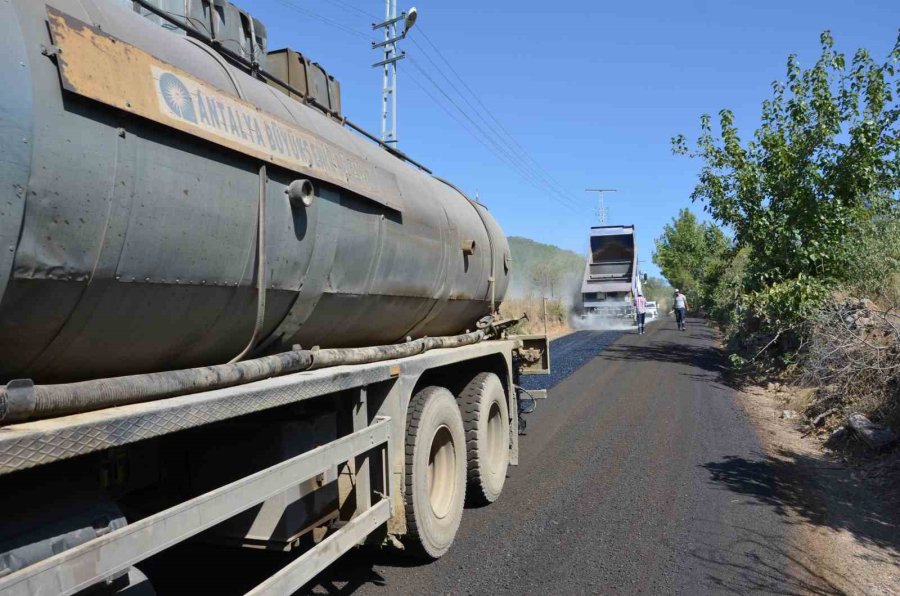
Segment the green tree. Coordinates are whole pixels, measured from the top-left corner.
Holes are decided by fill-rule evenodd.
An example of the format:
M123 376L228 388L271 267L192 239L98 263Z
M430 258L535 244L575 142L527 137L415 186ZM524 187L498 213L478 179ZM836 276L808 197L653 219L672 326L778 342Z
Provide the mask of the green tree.
M745 247L729 253L723 258L711 266L709 273L710 291L710 297L706 306L710 317L722 325L729 336L733 336L740 332L746 310L746 292L744 288L746 269L749 258L749 251Z
M672 305L673 287L663 279L656 277L649 277L642 285L643 293L647 300L657 302L658 308L660 312L668 311Z
M710 307L715 283L712 273L727 259L730 248L730 241L719 227L711 223L701 223L689 209L682 209L672 223L666 225L661 236L656 239L652 258L670 284L679 289L687 295L692 306L698 306L706 310Z
M821 55L811 68L803 70L794 54L788 58L786 81L773 83L773 97L763 102L761 124L750 141L742 141L730 110L719 112L719 136L714 135L710 115L701 116L701 132L694 149L690 148L681 134L673 139L674 152L698 158L704 163L692 199L702 202L714 219L733 230L736 246L747 250L743 279L748 302L758 322L772 329L783 329L803 318L835 285L844 282L863 246L866 228L895 204L900 188L900 132L898 128L900 83L894 66L900 58L900 37L886 62L878 65L865 50L857 50L848 67L845 55L835 51L832 36L827 30L821 36Z

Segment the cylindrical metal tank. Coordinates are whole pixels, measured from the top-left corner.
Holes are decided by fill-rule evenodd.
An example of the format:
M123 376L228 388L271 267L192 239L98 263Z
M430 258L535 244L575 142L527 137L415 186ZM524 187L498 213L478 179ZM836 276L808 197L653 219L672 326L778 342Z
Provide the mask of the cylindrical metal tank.
M0 382L25 376L42 382L91 378L226 362L246 346L256 319L257 209L263 160L66 90L58 61L75 59L53 51L45 2L13 0L0 3L0 152ZM285 191L293 180L310 177L269 162L266 193L266 313L261 338L268 351L304 346L341 347L391 343L410 336L453 334L470 327L490 310L492 271L497 301L502 300L509 278L508 241L487 211L444 183L394 157L315 110L294 100L228 63L206 46L161 28L111 0L51 0L46 4L154 57L327 143L337 153L362 162L394 191L386 201L334 181L311 179L316 193L311 206L292 205Z

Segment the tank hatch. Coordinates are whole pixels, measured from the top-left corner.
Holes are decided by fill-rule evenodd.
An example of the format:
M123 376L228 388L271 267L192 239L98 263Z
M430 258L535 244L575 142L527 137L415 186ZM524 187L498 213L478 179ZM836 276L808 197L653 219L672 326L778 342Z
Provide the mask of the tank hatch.
M250 62L256 62L263 70L267 69L267 34L264 24L245 11L234 4L225 0L146 0L146 2L175 17L183 20L199 32L219 43L225 48L239 55ZM185 35L183 30L164 20L132 0L117 0L119 4L126 6L164 28L176 34Z
M301 92L321 105L327 107L339 117L341 112L340 83L319 64L311 61L302 54L289 48L283 48L268 53L268 71L284 82ZM302 101L303 97L270 80L272 86L298 101Z

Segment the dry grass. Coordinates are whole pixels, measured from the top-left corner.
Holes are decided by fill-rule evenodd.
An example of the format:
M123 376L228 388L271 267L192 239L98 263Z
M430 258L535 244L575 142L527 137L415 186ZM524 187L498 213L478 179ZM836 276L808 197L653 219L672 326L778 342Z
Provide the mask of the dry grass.
M812 405L816 398L818 389L814 387L797 387L792 389L791 392L787 394L786 405L791 409L798 412L804 412Z
M504 301L501 306L500 311L503 316L510 318L517 318L526 315L528 319L515 326L511 332L518 334L541 334L545 332L543 313L543 304L541 298L515 298ZM550 336L570 331L569 318L569 307L559 301L548 299L546 303L547 320L546 325L546 331Z

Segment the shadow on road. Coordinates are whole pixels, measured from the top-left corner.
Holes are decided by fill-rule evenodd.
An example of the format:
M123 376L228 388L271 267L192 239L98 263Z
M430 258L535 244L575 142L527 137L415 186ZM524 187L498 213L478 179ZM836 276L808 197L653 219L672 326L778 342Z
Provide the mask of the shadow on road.
M732 456L700 466L709 471L711 483L750 499L746 504L766 507L785 517L788 524L807 524L849 532L863 544L877 546L886 550L892 564L900 564L900 510L885 508L885 502L872 498L867 486L842 467L831 464L826 460L782 449L774 455L750 459ZM815 586L796 586L800 592L835 593L833 587L822 577L814 574L803 553L784 552L794 564L804 570L804 581L813 582ZM699 553L694 555L710 565L732 565L727 556L723 559L714 553ZM763 574L756 579L764 582L769 580L768 572L777 572L755 562L753 569L748 569L742 576ZM746 539L757 541L768 548L786 548L771 543L764 535ZM742 591L760 589L765 586L743 586Z
M663 363L680 364L717 374L723 380L729 369L724 351L716 346L714 331L702 321L688 318L686 332L679 332L671 323L671 328L657 328L649 338L649 343L634 344L621 342L607 348L604 352L604 357L609 360L636 361L650 361ZM709 381L708 377L703 381Z
M381 587L386 585L384 577L375 568L376 566L393 567L416 567L427 563L411 558L405 558L392 549L382 549L371 545L352 550L343 556L338 564L333 565L322 572L295 595L318 595L337 596L351 594L361 587L368 584Z
M705 572L705 591L725 592L737 594L759 593L793 595L820 594L829 595L846 593L830 579L840 577L844 585L848 584L847 578L833 569L823 567L822 561L811 561L808 553L786 542L782 537L768 534L746 527L730 526L722 529L715 520L696 520L710 529L695 533L702 537L709 536L709 544L702 543L690 550L689 554ZM736 537L723 547L720 538L723 533ZM790 561L785 566L782 561Z
M732 368L728 360L726 350L719 347L719 338L715 330L702 319L689 318L686 323L687 332L680 332L674 327L675 323L661 323L664 327L657 329L651 339L651 343L637 345L631 344L620 344L612 346L604 352L605 357L611 360L644 361L678 364L697 368L693 373L686 372L682 373L696 381L708 383L717 382L722 386L738 390L743 389L752 380Z
M614 360L641 361L641 360L681 364L688 365L719 374L724 374L727 370L724 359L723 352L719 349L712 347L691 345L682 343L663 341L648 345L628 345L620 344L612 346L605 351L604 355L607 359Z

